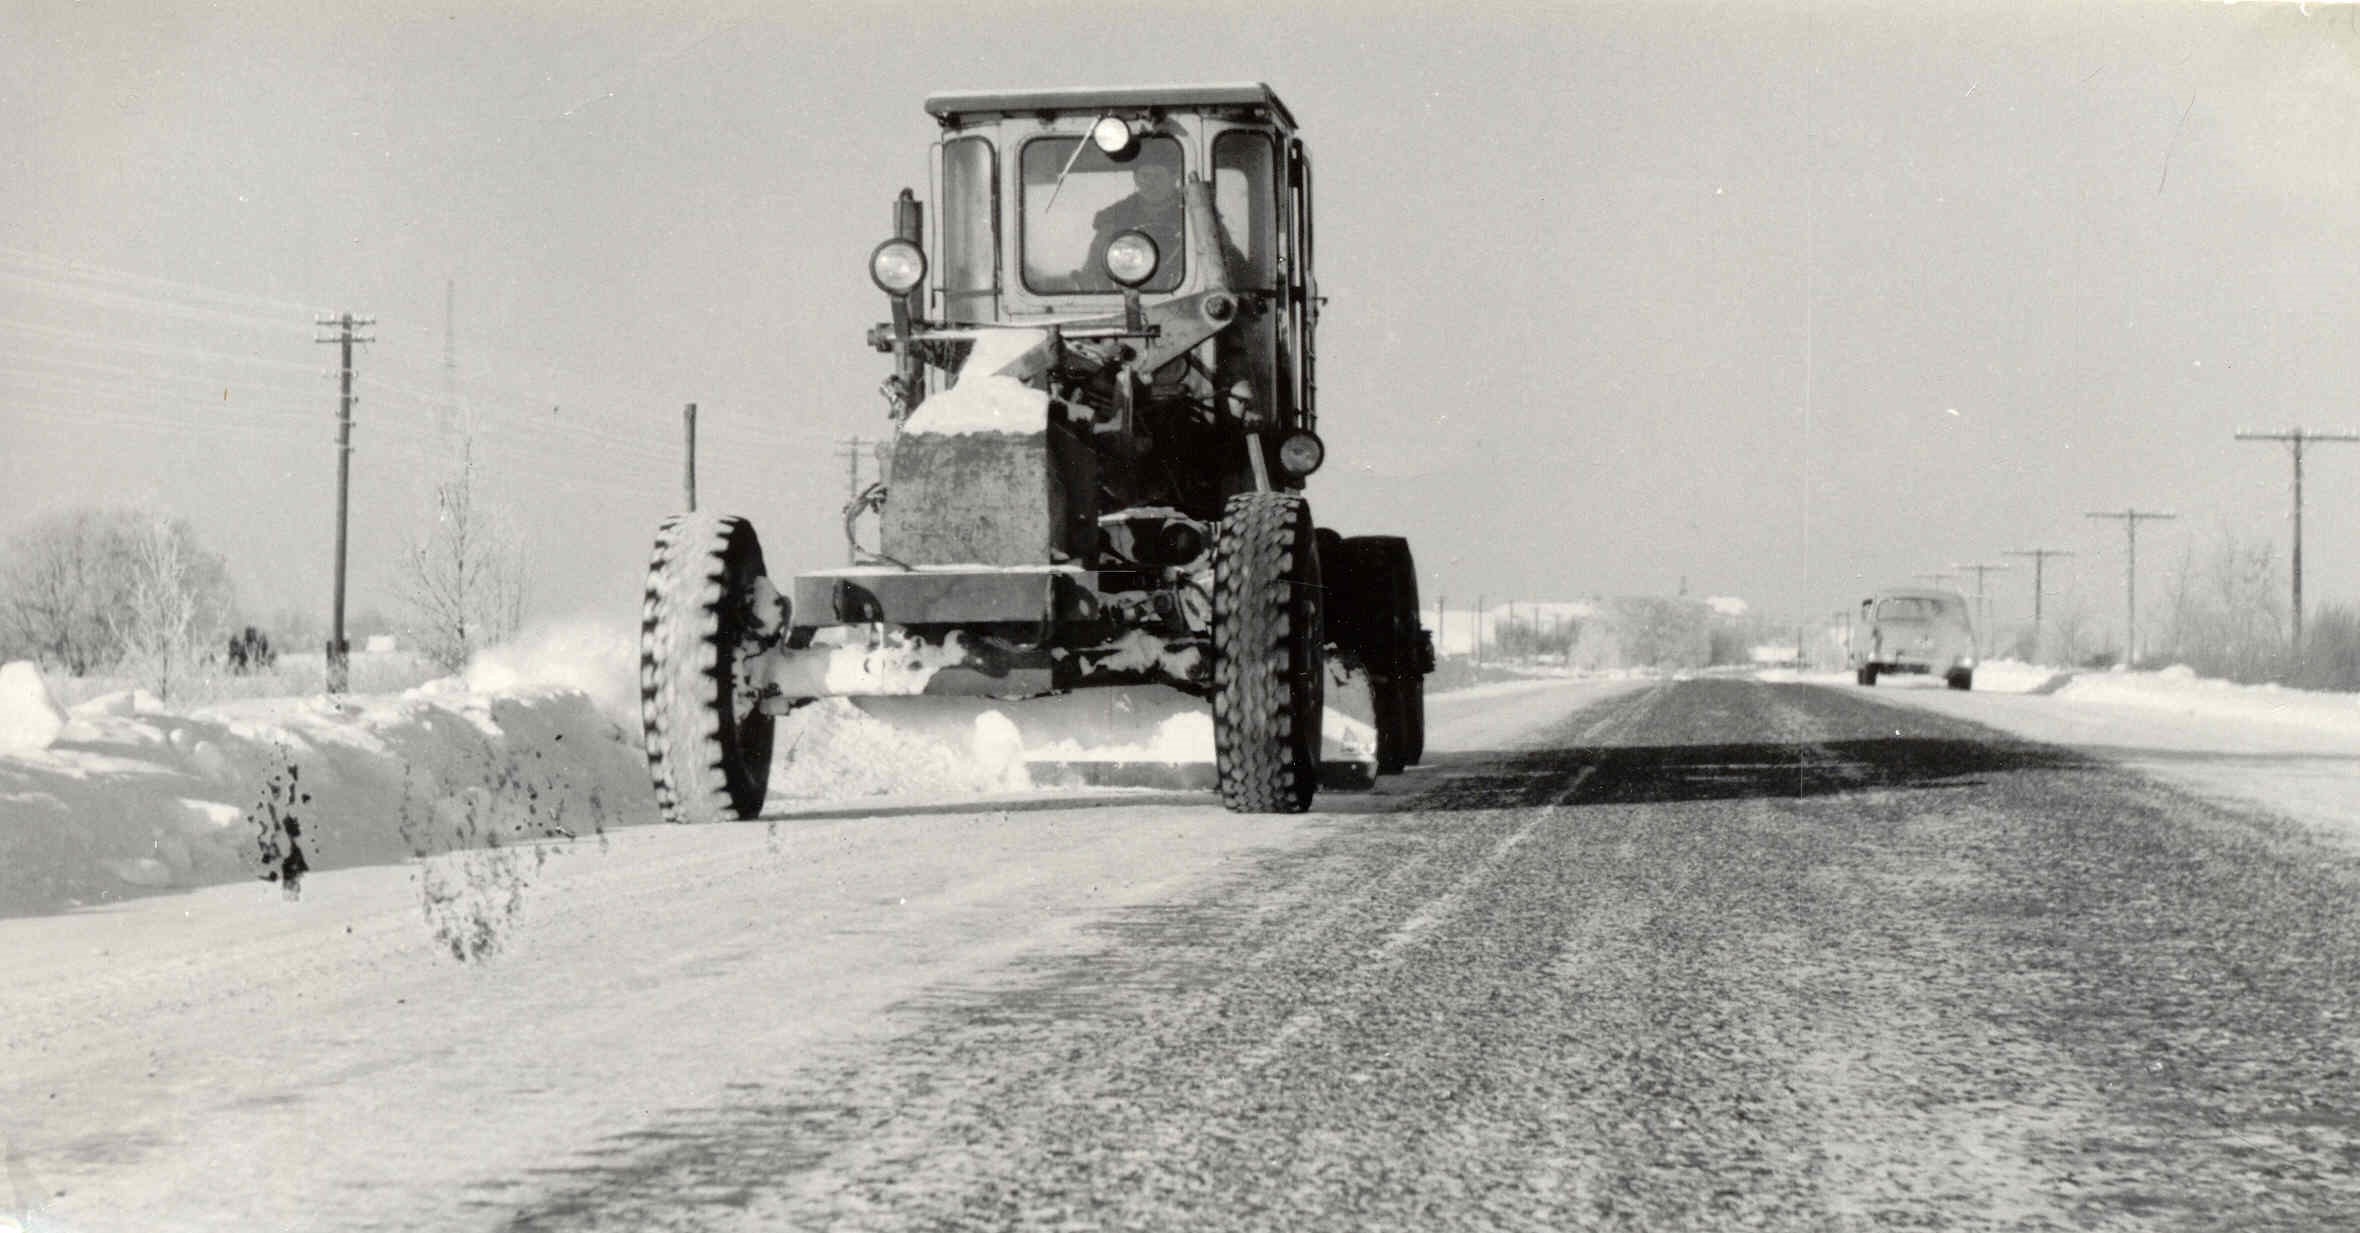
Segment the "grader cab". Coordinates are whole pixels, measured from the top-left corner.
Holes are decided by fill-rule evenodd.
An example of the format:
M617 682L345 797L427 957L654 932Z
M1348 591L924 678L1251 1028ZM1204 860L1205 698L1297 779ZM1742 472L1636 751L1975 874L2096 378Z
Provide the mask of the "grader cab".
M1339 656L1368 674L1381 774L1418 762L1423 746L1423 678L1433 665L1408 544L1395 536L1344 537L1316 525L1303 490L1326 456L1317 428L1314 344L1321 302L1313 272L1311 164L1289 110L1267 86L1252 84L941 94L924 103L941 130L932 158L933 215L905 188L868 267L890 310L869 341L893 360L883 387L894 431L882 478L845 511L857 564L772 578L751 525L741 518L690 512L668 519L657 535L642 626L645 741L658 799L674 821L753 817L763 802L777 716L819 697L944 694L1021 698L1109 685L1164 684L1210 701L1220 797L1232 811L1303 811L1318 788L1327 660Z

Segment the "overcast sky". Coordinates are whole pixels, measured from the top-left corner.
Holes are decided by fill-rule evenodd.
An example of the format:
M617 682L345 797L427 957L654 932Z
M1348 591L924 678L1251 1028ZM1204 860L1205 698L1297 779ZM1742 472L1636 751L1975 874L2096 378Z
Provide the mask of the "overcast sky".
M1430 600L1696 591L1817 615L1878 584L2028 546L2074 549L2056 582L2110 618L2120 600L2122 532L2083 513L2132 505L2181 515L2141 533L2143 588L2225 533L2286 545L2289 468L2282 448L2233 442L2239 427L2360 428L2360 40L2353 9L2272 5L1285 5L831 5L379 4L94 6L0 1L0 530L75 503L150 502L193 519L257 610L326 609L333 533L333 348L313 344L312 314L350 307L380 322L362 357L354 477L354 608L390 608L384 563L422 515L444 389L445 280L455 280L455 384L536 555L535 610L630 620L652 526L678 502L679 406L702 405L702 503L754 516L775 571L841 563L842 439L887 428L864 330L885 311L863 268L899 188L926 186L926 94L941 89L1182 80L1267 80L1300 117L1318 169L1322 424L1332 462L1311 489L1315 512L1340 530L1410 535ZM2360 602L2360 446L2325 447L2309 467L2307 580L2313 600ZM2026 578L1994 578L2004 615L2029 607Z

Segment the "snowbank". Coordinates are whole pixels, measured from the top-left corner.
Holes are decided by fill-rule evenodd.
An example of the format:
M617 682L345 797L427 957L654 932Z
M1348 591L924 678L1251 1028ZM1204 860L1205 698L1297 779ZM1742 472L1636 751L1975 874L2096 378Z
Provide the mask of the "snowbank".
M2360 694L2296 690L2272 684L2244 685L2200 677L2184 664L2155 671L2076 672L2056 689L2055 696L2067 702L2139 708L2209 718L2230 725L2258 725L2297 728L2316 733L2341 733L2360 743Z
M481 655L462 675L391 695L254 699L169 709L142 692L117 692L59 712L31 667L7 672L0 721L12 743L0 755L0 917L97 904L148 891L262 878L298 893L307 871L478 852L513 853L539 840L587 837L658 817L638 743L636 654L628 632L586 624L548 627ZM1024 701L919 697L821 701L782 718L770 792L778 804L957 796L1092 784L1091 764L1210 766L1214 752L1210 711L1203 701L1164 687L1131 687ZM1374 765L1374 738L1364 678L1333 674L1322 752L1326 762ZM430 915L454 893L430 869L423 879ZM513 867L491 870L494 899L518 885Z
M51 696L36 665L17 660L0 666L0 753L39 751L53 743L67 722L67 715Z
M2097 708L2129 708L2205 720L2224 731L2251 725L2282 727L2319 735L2344 734L2360 742L2360 694L2297 690L2275 685L2244 685L2201 677L2184 664L2151 671L2057 669L2007 660L1983 662L1976 670L1973 693L2046 695L2061 703ZM1755 675L1764 682L1852 685L1851 673L1768 670ZM1875 689L1945 689L1940 677L1881 677Z
M452 680L393 696L246 700L173 713L102 697L77 708L48 748L0 755L0 916L107 902L141 891L262 877L298 893L305 872L598 832L653 810L643 762L627 731L577 690L529 686L498 694L472 694Z

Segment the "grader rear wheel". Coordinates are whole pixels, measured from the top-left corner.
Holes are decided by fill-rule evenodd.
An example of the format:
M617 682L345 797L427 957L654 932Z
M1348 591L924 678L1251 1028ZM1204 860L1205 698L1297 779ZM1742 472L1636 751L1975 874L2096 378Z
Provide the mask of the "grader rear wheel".
M1377 738L1377 771L1383 775L1398 774L1421 760L1424 740L1423 639L1414 561L1405 538L1391 536L1357 536L1341 542L1347 582L1338 602L1352 606L1349 624L1356 650L1368 672Z
M641 633L642 714L646 752L657 802L669 822L698 823L756 817L764 800L775 738L774 718L758 709L742 673L743 660L762 649L763 625L755 606L767 572L752 525L740 518L695 513L672 516L659 529L650 566Z
M1213 709L1217 779L1224 805L1235 813L1292 813L1307 810L1317 790L1324 705L1323 595L1308 505L1298 496L1273 491L1234 495L1227 503L1215 545L1213 610L1214 680Z

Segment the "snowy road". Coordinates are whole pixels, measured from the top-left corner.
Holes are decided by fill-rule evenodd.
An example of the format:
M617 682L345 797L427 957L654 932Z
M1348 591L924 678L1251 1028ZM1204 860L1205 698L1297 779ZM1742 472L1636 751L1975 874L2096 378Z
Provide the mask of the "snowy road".
M19 1201L71 1229L1313 1228L2352 1227L2360 1189L2360 862L2308 835L2090 760L1865 691L1711 680L1493 688L1439 701L1431 766L1373 797L1329 795L1309 818L1234 818L1195 795L1023 799L980 811L842 809L735 827L621 829L547 857L448 856L462 902L423 922L414 869L354 869L314 877L297 903L253 886L222 887L69 916L0 921L0 1115ZM490 962L455 964L436 938L456 921L503 935Z

